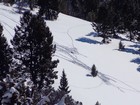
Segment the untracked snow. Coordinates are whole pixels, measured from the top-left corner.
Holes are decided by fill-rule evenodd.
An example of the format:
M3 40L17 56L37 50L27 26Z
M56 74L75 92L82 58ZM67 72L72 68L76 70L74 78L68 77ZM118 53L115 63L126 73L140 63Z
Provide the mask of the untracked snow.
M59 79L55 82L54 86L57 90L61 76L63 68L65 70L68 80L71 92L70 93L75 100L80 101L85 105L94 105L98 101L103 105L140 105L140 99L139 101L140 95L140 71L139 67L140 61L139 55L140 53L138 50L140 47L139 43L132 42L128 41L126 37L122 36L126 39L122 40L124 44L126 49L123 51L118 51L118 47L120 40L118 39L112 39L111 44L101 44L102 38L96 36L96 32L94 32L92 28L91 23L86 21L69 16L60 13L58 19L55 21L46 21L47 27L48 25L54 37L54 44L56 44L57 50L54 56L54 59L59 59L60 62L55 70L59 71L58 73ZM7 7L0 3L0 22L4 28L4 34L7 38L10 45L10 40L14 35L14 29L16 25L19 25L19 20L22 15L15 12L17 10L13 7ZM99 72L97 77L93 78L90 74L90 69L94 63Z

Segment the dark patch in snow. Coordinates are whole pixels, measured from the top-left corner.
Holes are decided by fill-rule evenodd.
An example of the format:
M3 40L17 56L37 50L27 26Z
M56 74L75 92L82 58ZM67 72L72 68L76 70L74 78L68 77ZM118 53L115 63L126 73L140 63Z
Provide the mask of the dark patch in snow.
M136 58L132 60L130 61L137 64L140 64L140 58ZM139 67L139 69L140 69L140 68Z
M130 61L133 63L135 63L139 65L140 63L140 58L136 58ZM140 72L140 66L138 66L137 71Z
M97 37L98 35L98 33L96 32L91 32L89 33L85 36L90 36Z
M137 69L138 72L140 72L140 65Z
M92 40L88 38L83 37L75 40L78 41L91 44L103 44L101 42L94 40Z
M140 45L138 44L134 44L136 45L131 45L128 47L140 48Z
M94 77L90 74L85 75L88 77Z
M133 54L140 54L140 51L135 50L130 48L125 48L124 50L120 50L120 51Z

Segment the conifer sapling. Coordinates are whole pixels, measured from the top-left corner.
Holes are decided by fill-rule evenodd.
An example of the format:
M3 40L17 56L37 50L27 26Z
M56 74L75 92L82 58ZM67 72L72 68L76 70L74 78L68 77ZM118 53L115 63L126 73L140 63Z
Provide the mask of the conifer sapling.
M64 92L66 94L70 92L67 79L66 75L64 71L65 70L63 70L60 82L60 86L59 87L60 91Z
M91 74L93 77L97 76L98 71L97 70L95 65L93 65L91 70Z
M123 44L121 40L119 43L119 50L124 50L125 46Z

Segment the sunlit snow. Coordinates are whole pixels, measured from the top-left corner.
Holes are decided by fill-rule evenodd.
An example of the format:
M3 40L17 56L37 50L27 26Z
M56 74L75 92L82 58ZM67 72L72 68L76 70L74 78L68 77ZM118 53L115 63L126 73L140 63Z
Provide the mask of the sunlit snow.
M55 21L46 21L47 27L48 25L54 37L54 44L56 44L57 50L54 56L54 59L59 59L60 62L55 70L60 71L58 72L59 78L55 83L54 86L57 89L59 85L59 82L63 68L65 71L68 79L70 90L71 90L70 94L75 100L80 101L85 105L94 105L98 101L103 105L140 105L140 71L139 67L140 61L139 55L140 53L138 50L140 47L139 43L133 42L128 41L126 37L122 41L124 44L126 49L123 51L118 51L118 47L120 40L118 39L112 39L111 44L101 44L102 38L96 37L96 33L92 29L91 23L86 21L69 16L60 13L58 19ZM19 20L22 15L15 12L15 8L4 6L0 3L0 22L4 28L4 34L10 44L10 40L14 35L14 29L16 25L19 25ZM93 78L90 74L90 70L93 64L95 64L99 72L97 77Z

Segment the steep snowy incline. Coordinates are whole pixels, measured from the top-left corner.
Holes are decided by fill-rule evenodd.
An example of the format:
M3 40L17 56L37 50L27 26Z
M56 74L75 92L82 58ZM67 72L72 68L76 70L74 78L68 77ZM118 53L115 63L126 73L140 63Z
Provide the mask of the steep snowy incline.
M139 54L140 54L138 50L140 46L138 43L130 42L124 39L123 42L127 48L123 51L118 51L118 44L120 40L112 39L112 42L109 44L102 44L101 42L102 38L96 36L96 34L91 27L91 23L86 21L69 16L60 13L58 19L55 21L46 21L47 27L48 25L54 37L54 43L56 44L57 50L55 54L54 59L59 59L60 61L56 70L58 70L59 79L55 82L54 86L57 88L59 84L59 80L61 76L62 70L64 69L67 75L68 80L71 91L70 93L73 97L75 99L83 102L83 105L94 105L98 101L103 105L140 105L139 96L140 98L140 73L138 68L138 64L140 64ZM4 6L0 3L0 21L4 28L4 34L7 38L9 43L14 34L14 27L19 24L19 20L21 15L16 13L14 8ZM99 72L97 77L94 78L90 76L90 70L93 64L95 64Z
M137 44L126 40L123 41L126 47L126 50L122 52L118 50L118 44L120 40L113 39L111 43L107 45L101 43L102 38L96 37L96 33L94 33L90 22L85 21L68 16L63 14L59 14L58 20L53 22L47 20L47 24L50 28L54 36L55 41L57 46L56 58L60 59L60 63L57 69L60 71L65 70L68 76L69 84L71 89L71 93L75 99L82 101L86 105L91 105L95 104L97 100L103 104L101 105L133 105L140 105L139 99L140 93L140 74L137 70L138 66L137 64L133 62L139 58L139 53L136 48L132 47ZM98 77L94 78L87 76L87 74L90 74L90 69L93 64L96 65L99 72ZM61 75L61 72L58 73ZM59 81L56 82L59 83Z

